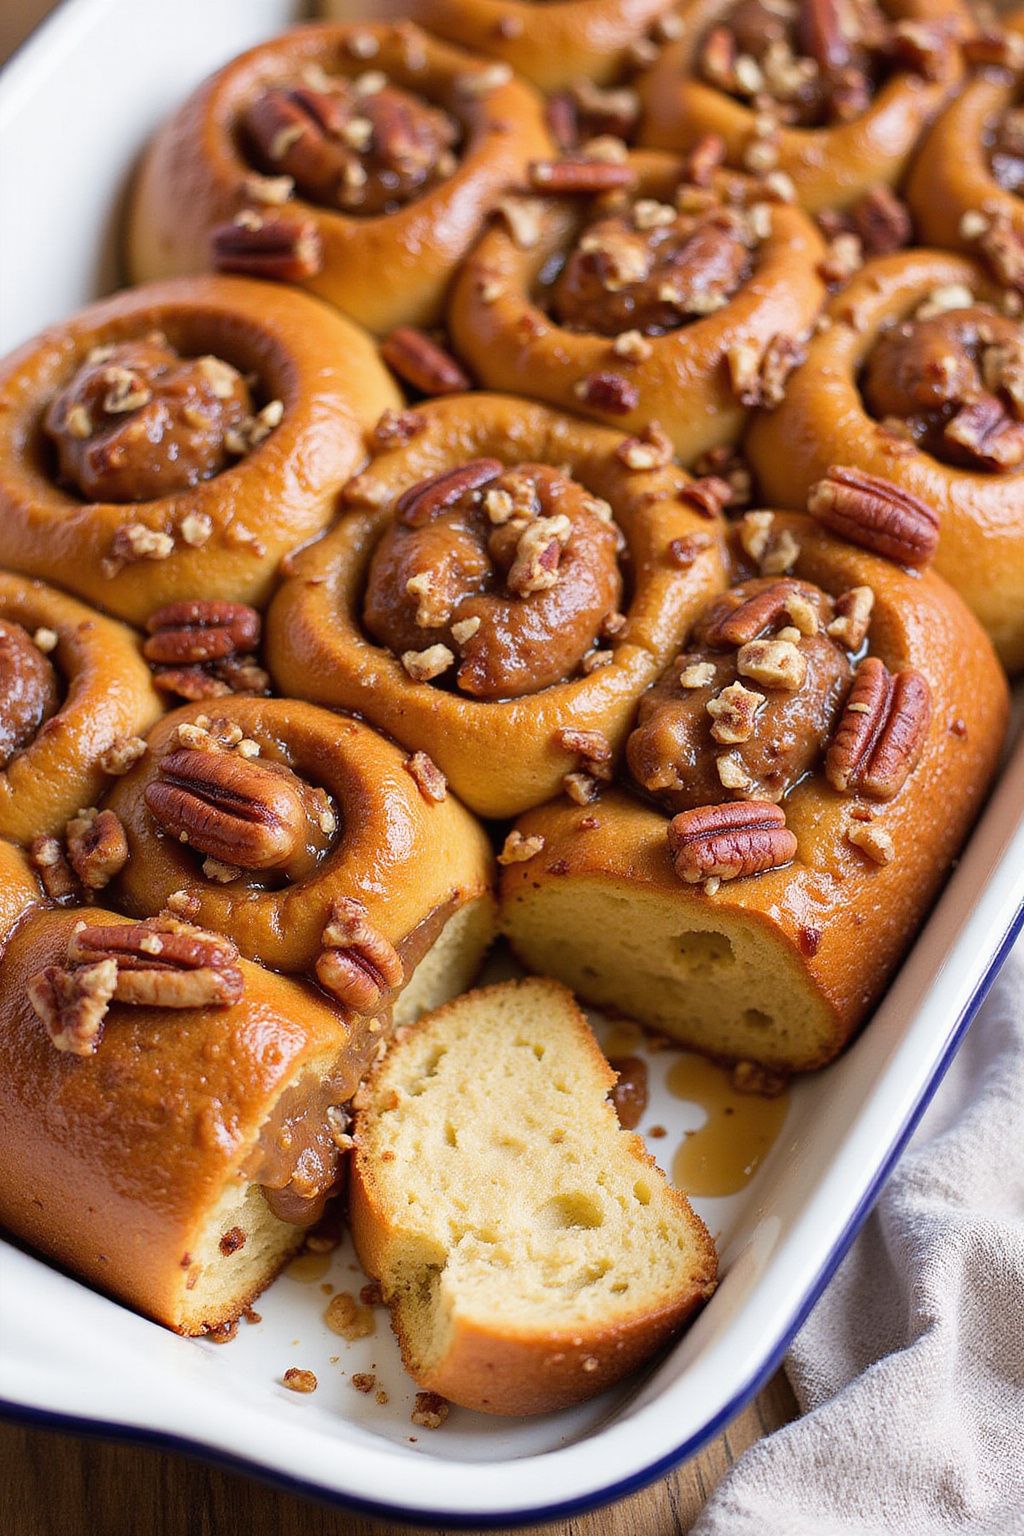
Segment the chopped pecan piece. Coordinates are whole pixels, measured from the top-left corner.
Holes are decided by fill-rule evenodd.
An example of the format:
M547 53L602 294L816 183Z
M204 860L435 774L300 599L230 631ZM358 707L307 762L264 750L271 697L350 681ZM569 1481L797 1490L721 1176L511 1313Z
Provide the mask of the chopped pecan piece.
M52 1044L60 1051L82 1056L95 1054L100 1042L105 1016L116 987L117 965L113 959L100 959L73 970L54 965L47 966L28 981L27 994L32 1007L46 1029Z
M444 775L427 753L418 750L405 761L404 766L417 785L424 798L435 803L443 802L447 795L447 781Z
M893 676L878 657L867 657L858 667L846 705L826 757L826 778L837 791L866 795L879 800L893 799L919 760L926 737L931 714L930 691L926 678L914 668L905 668Z
M498 459L480 458L441 472L409 487L399 498L395 506L396 516L408 527L422 527L440 512L459 501L467 493L481 489L501 476L504 467Z
M556 161L534 161L529 168L530 183L535 189L558 195L581 195L588 196L634 186L637 174L629 163L580 157L563 159Z
M751 800L699 807L677 814L669 824L668 840L676 874L687 883L744 878L791 863L797 851L796 838L786 826L784 810L769 802Z
M365 905L356 898L342 897L333 902L330 919L323 933L323 949L316 963L316 975L321 984L352 1015L371 1016L385 1007L389 999L404 980L404 968L400 955L391 942L367 920Z
M431 397L466 391L471 388L471 380L453 355L424 332L412 327L404 326L395 329L380 345L381 357L395 373L421 393Z
M323 265L323 242L315 219L288 215L270 216L259 214L252 210L244 210L234 221L215 225L210 235L213 266L219 271L292 283L301 282L319 273Z
M52 836L37 836L29 846L29 861L38 873L46 894L52 901L63 904L81 901L81 888L68 860L60 840Z
M934 557L939 541L939 518L935 510L925 502L898 486L879 477L846 466L831 466L824 478L811 487L807 509L833 531L874 553L912 567L923 567Z
M121 871L127 862L129 853L124 827L113 811L88 808L81 811L66 824L67 855L71 865L79 879L88 890L97 891L104 889Z
M602 371L587 376L575 384L574 392L581 401L596 410L615 415L625 415L636 409L639 403L639 391L634 384L621 375L613 372Z
M533 834L526 836L516 828L507 835L503 848L497 857L498 864L507 865L529 861L543 851L545 840L541 834Z

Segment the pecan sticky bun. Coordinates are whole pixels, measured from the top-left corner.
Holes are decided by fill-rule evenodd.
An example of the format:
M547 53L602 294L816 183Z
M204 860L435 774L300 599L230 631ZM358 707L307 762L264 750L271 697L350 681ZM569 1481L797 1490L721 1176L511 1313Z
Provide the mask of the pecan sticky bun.
M136 637L127 629L55 589L0 571L0 836L27 844L37 838L60 834L82 806L92 806L120 767L121 757L161 713Z
M454 286L449 322L458 349L480 379L491 386L518 390L634 431L656 423L687 464L712 447L736 441L750 403L777 403L790 368L797 362L826 290L817 269L825 251L807 216L767 195L747 178L719 172L711 158L621 152L614 160L580 155L533 166L534 197L505 200L497 220L462 268Z
M634 69L650 63L660 43L674 31L674 0L559 0L542 4L532 0L328 0L325 12L341 22L409 19L437 36L503 62L548 93L574 87L581 81L609 85Z
M549 141L539 97L506 68L463 52L405 25L299 27L240 56L201 86L157 136L142 166L130 222L129 255L135 277L160 277L212 266L222 271L303 285L376 332L406 324L431 324L438 318L452 269L473 242L491 205L524 175L528 161L547 152Z
M94 1283L182 1333L201 1334L234 1319L302 1243L303 1229L320 1215L350 1143L345 1109L378 1041L354 1034L331 1002L311 987L244 961L231 941L168 915L139 922L93 907L31 914L22 921L7 951L0 1028L7 1060L17 1057L24 1069L6 1076L0 1153L5 1171L0 1212L5 1225ZM74 1217L56 1219L72 1190Z
M825 328L810 342L806 363L792 375L784 402L772 416L755 419L745 446L765 496L780 505L802 506L815 485L834 468L881 478L932 513L937 567L973 608L1011 670L1024 665L1024 526L1019 512L1024 489L1024 332L1016 292L996 287L986 269L962 257L912 250L870 262L832 302ZM820 492L811 508L819 513Z
M503 925L528 966L561 979L585 996L706 1052L787 1072L811 1069L834 1057L881 993L973 820L997 761L1006 721L1007 690L986 637L951 588L925 567L934 547L927 510L885 482L838 472L819 487L820 518L764 511L748 513L730 533L734 585L704 606L680 654L642 700L625 755L628 778L581 808L566 797L520 817L502 855ZM855 544L831 531L840 520L858 536ZM855 958L867 951L873 958L868 971Z
M996 282L1024 293L1024 10L1008 18L1005 30L988 27L964 46L972 71L971 78L936 121L915 160L908 179L907 193L923 242L964 251L981 259Z
M0 560L11 567L55 581L137 625L162 604L196 596L260 602L269 590L278 561L288 549L319 531L333 515L337 490L362 457L361 429L399 398L367 335L300 294L228 278L195 278L125 292L98 303L19 349L0 366Z
M966 29L967 12L957 1L877 0L693 0L681 11L682 33L666 47L644 81L640 143L659 148L689 149L706 133L722 139L728 164L762 177L778 173L789 179L802 206L812 211L853 206L876 186L897 184L923 130L952 92L961 74L958 40Z
M423 752L411 757L364 725L294 701L234 697L178 710L161 721L148 736L146 755L115 786L103 805L124 825L128 857L112 891L128 913L147 918L166 909L232 939L244 955L274 969L317 976L351 1018L375 1018L397 1006L400 1019L422 1005L415 973L425 954L436 944L453 950L444 995L477 963L490 934L490 854L484 833L447 791L444 779ZM349 921L350 938L339 937Z
M694 604L721 582L719 514L669 461L671 453L533 405L499 396L476 395L431 403L380 423L376 458L344 491L350 512L328 537L296 558L268 617L268 662L279 686L322 703L355 710L411 747L424 748L462 798L480 813L506 816L555 792L566 775L578 776L580 793L594 766L606 777L639 695L660 670L690 622Z

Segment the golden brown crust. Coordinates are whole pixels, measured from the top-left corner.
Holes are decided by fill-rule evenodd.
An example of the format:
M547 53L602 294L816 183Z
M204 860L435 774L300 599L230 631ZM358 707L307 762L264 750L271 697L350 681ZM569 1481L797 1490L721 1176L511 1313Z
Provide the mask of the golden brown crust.
M407 754L359 720L343 718L294 700L220 700L210 713L230 721L261 748L262 757L290 765L302 779L330 794L339 827L322 861L309 872L262 890L243 877L223 885L202 875L203 856L164 834L146 803L146 791L158 777L160 761L172 746L179 726L205 714L202 706L188 706L167 716L150 734L148 754L114 789L107 802L124 823L130 857L117 890L127 910L140 917L160 912L174 892L184 891L189 920L233 938L245 955L279 970L311 973L323 946L323 934L335 902L343 898L361 901L369 923L399 950L427 919L452 912L489 892L494 864L484 831L451 795L439 802L426 798L406 766Z
M1024 245L1024 199L1000 185L993 174L988 151L993 122L1020 97L1020 89L1005 72L983 70L970 79L943 111L923 141L910 170L906 193L921 243L969 253L978 249L978 234L972 234L970 222L964 227L965 215L983 215L990 224L1003 221ZM1005 24L1009 32L1024 35L1024 9L1006 18Z
M511 815L557 791L563 775L580 768L579 756L558 743L557 733L566 729L601 731L616 748L627 730L637 697L663 667L689 625L699 604L723 583L719 525L676 499L688 478L672 466L641 472L630 471L616 455L622 436L522 400L474 394L429 404L412 413L418 428L405 445L381 453L345 492L354 509L328 537L296 558L268 616L267 658L281 690L360 713L411 747L424 749L446 774L452 787L478 814ZM612 662L526 697L491 702L411 679L398 657L368 641L361 624L362 588L369 560L402 492L423 478L483 456L511 463L527 460L567 466L589 491L611 503L631 551L633 592L627 626L612 638ZM692 564L685 570L673 561L673 541L699 540Z
M944 78L933 82L918 75L898 73L882 86L865 111L851 121L820 128L782 127L778 136L778 155L773 167L792 178L800 204L811 212L849 206L878 183L897 184L922 131L949 96L961 74L958 52L951 42L946 54ZM725 18L734 0L693 0L682 9L683 35L667 45L645 79L642 89L644 108L638 142L656 148L689 150L705 134L719 134L726 144L727 163L739 167L755 137L755 111L750 106L700 79L696 69L697 51L708 32ZM966 12L958 0L896 0L881 7L890 18L934 22L946 19L962 26Z
M310 988L242 961L245 989L243 1000L228 1008L162 1009L112 1004L97 1055L83 1058L55 1049L25 995L28 982L43 966L62 963L75 924L121 924L124 918L92 908L36 914L20 926L5 955L4 1003L0 1015L3 1065L0 1071L0 1220L16 1234L95 1284L174 1329L196 1332L235 1317L246 1301L231 1295L224 1312L187 1323L190 1271L206 1225L224 1193L245 1186L244 1164L280 1095L306 1068L327 1072L345 1049L347 1034L336 1010ZM272 1269L261 1275L257 1290L274 1276Z
M580 412L621 430L637 431L656 419L686 465L708 449L737 439L747 418L730 373L730 355L748 351L759 361L776 338L795 339L809 332L826 292L817 270L825 248L811 221L797 209L780 204L763 204L770 231L751 254L752 273L721 308L662 334L645 337L640 361L616 352L615 339L561 325L536 303L537 276L554 255L573 247L581 229L580 200L529 201L528 216L537 219L538 239L530 248L520 248L504 220L495 222L463 265L453 288L449 322L458 350L485 385L542 399L553 405ZM672 202L685 162L665 154L645 152L631 155L641 198ZM586 381L594 376L615 376L629 392L627 405L605 410L601 397L580 396Z
M260 210L314 221L323 248L321 269L306 279L307 288L380 334L402 324L431 324L438 318L451 272L477 235L487 211L523 174L528 161L546 153L549 145L540 99L524 82L506 79L487 89L486 62L407 26L343 26L324 24L297 28L238 57L204 84L158 133L140 171L129 225L129 264L136 281L209 268L211 230L254 203L245 186L256 167L241 153L236 132L239 115L259 85L293 79L308 65L351 76L379 70L401 88L420 93L449 112L461 126L464 140L454 172L395 212L361 218L293 197L285 207Z
M832 324L811 342L806 363L791 376L783 403L772 413L754 419L745 444L766 503L803 508L812 485L833 465L846 465L886 478L935 509L941 524L936 569L951 582L985 626L1004 664L1013 671L1024 665L1024 525L1020 514L1024 472L993 473L965 470L940 461L890 432L868 414L859 386L862 365L882 329L912 313L938 288L966 286L988 301L998 302L1000 295L982 268L963 257L918 249L870 262L833 301L828 311Z
M50 654L60 678L61 701L56 711L0 774L0 835L28 844L35 836L62 834L66 822L80 809L94 804L111 778L99 761L118 739L144 733L161 713L161 701L154 690L134 632L42 582L0 572L0 617L18 624L30 634L49 629L57 640Z
M600 83L613 82L631 62L631 49L672 9L674 0L556 0L541 7L526 0L328 0L327 12L340 21L407 18L439 36L482 54L502 60L545 91L557 90L583 78Z
M164 602L201 595L259 602L267 596L281 554L322 529L334 514L336 491L363 456L361 430L399 398L367 335L299 293L240 279L209 277L154 284L103 300L17 349L0 369L0 559L13 568L59 582L118 616L140 624ZM143 503L90 503L55 484L38 427L51 397L64 386L94 347L160 330L185 354L216 354L257 375L262 403L283 402L281 424L232 467L178 494ZM157 553L131 558L134 527L159 535Z
M37 876L22 849L6 841L0 841L0 957L15 926L27 910L43 900L43 893Z
M649 892L679 914L717 914L767 932L785 950L828 1026L812 1054L787 1059L788 1044L765 1039L764 1060L800 1071L819 1066L836 1054L877 1000L926 912L978 810L996 765L1006 723L1007 690L988 642L954 592L932 573L913 574L832 537L803 517L778 515L776 522L797 534L802 548L794 574L834 594L865 584L875 591L870 648L894 672L911 665L921 670L931 689L931 723L918 766L878 818L894 845L891 861L877 865L845 836L857 801L832 789L820 770L797 784L784 803L786 825L797 837L795 862L746 880L724 881L714 894L683 883L672 870L665 816L616 789L583 810L558 801L526 814L516 825L523 836L545 838L538 856L503 870L500 889L506 926L515 934L515 907L536 892L574 880L598 882L623 894Z
M545 1331L516 1328L496 1318L492 1326L481 1326L477 1320L457 1317L444 1356L428 1367L418 1356L417 1343L402 1326L401 1308L391 1312L406 1368L421 1387L476 1411L504 1415L525 1415L556 1411L599 1394L638 1366L672 1336L716 1288L717 1257L712 1237L693 1213L684 1192L667 1185L662 1193L689 1224L694 1253L692 1285L678 1295L641 1313L603 1326ZM357 1151L351 1167L349 1217L354 1244L362 1266L373 1278L383 1278L395 1218L374 1176L372 1134L360 1144L357 1121ZM538 984L549 995L551 1012L571 1009L578 1031L578 1047L595 1079L609 1092L617 1079L570 992L554 980L545 979ZM644 1173L657 1167L641 1138L633 1134L623 1150ZM521 983L498 983L472 992L471 1000L484 1008L489 994L499 994ZM434 1012L425 1023L432 1028L470 1000L463 997ZM372 1074L364 1091L372 1104Z

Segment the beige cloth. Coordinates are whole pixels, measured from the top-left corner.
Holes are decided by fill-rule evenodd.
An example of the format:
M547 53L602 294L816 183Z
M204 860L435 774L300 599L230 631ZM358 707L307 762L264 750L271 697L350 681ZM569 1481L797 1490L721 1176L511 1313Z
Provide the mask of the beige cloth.
M804 1416L751 1448L721 1485L695 1526L691 1536L1018 1536L1024 1532L1024 939L1010 958L917 1132L843 1264L790 1349L785 1367Z

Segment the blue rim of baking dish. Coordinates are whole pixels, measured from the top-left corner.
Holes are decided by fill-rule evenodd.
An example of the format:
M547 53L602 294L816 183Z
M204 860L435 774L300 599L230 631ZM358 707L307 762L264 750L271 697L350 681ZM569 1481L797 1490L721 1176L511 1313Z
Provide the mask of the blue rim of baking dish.
M0 1399L0 1420L170 1451L249 1476L278 1488L380 1519L394 1519L411 1526L432 1527L439 1521L453 1529L493 1529L504 1526L525 1526L584 1513L614 1503L650 1485L703 1447L730 1422L777 1369L789 1345L832 1278L943 1079L1013 945L1024 930L1024 902L1009 923L985 971L965 1003L936 1066L804 1297L748 1381L702 1426L671 1451L627 1477L571 1499L517 1511L478 1513L414 1510L400 1504L377 1501L331 1489L239 1455L170 1432L91 1419L54 1410L38 1409Z

